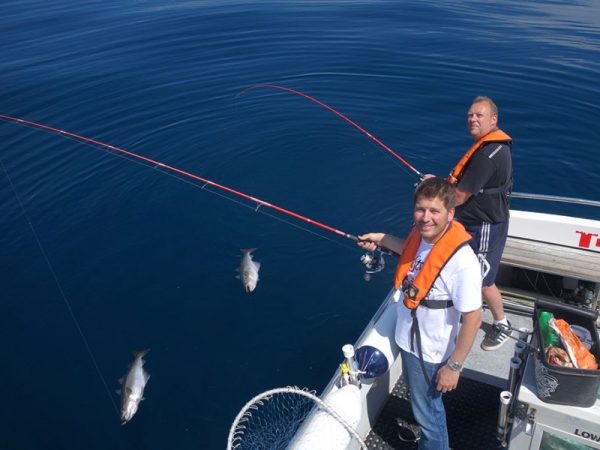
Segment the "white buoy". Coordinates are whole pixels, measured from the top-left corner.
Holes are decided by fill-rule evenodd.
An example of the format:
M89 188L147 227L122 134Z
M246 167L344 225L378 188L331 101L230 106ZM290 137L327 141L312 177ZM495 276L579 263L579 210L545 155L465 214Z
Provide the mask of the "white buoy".
M338 450L346 449L351 441L352 437L338 419L324 409L319 407L306 421L288 446L288 450L315 450L319 449ZM356 429L362 414L362 408L360 390L355 384L349 384L331 392L322 400L352 428Z

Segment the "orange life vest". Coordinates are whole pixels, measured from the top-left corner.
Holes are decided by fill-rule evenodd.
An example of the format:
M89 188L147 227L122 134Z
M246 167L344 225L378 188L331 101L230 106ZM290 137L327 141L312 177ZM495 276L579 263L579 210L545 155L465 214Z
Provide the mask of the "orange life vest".
M408 283L406 278L415 257L421 241L421 236L416 227L413 228L405 242L396 271L394 285L396 289L402 288L404 292L404 303L407 308L414 309L418 307L420 302L426 297L443 268L458 249L471 240L471 236L465 229L463 225L456 221L452 221L442 236L434 245L419 272L412 283Z
M512 138L500 129L496 129L481 138L474 143L461 158L452 171L448 179L449 182L453 184L457 184L463 174L465 167L472 156L476 151L488 142L512 143Z

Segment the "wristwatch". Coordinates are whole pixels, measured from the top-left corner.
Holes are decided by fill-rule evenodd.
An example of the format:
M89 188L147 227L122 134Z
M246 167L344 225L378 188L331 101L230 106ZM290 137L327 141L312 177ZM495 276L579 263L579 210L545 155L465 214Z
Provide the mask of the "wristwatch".
M461 372L463 367L462 364L459 363L451 359L448 359L447 364L448 366L451 370L457 372L455 371Z

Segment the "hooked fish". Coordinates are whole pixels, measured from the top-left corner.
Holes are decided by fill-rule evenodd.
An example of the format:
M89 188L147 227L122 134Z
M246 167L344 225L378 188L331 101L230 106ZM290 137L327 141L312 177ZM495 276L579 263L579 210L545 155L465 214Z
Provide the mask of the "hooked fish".
M134 360L130 365L128 370L125 376L119 379L119 383L123 386L119 392L121 396L121 412L122 426L131 420L138 410L139 404L144 399L143 394L145 386L150 378L149 373L143 369L144 362L143 358L151 349L147 349L139 352L134 352Z
M259 271L261 264L260 262L253 261L252 256L252 252L256 250L255 248L251 249L241 249L243 256L238 270L239 274L236 278L240 278L246 292L252 292L256 287L257 283L259 280Z

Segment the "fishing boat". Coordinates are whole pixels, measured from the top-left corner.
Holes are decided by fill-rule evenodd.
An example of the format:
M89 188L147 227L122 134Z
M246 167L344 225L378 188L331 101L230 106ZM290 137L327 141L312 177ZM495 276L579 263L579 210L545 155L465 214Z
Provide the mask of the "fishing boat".
M583 386L570 379L561 380L575 390L572 397L557 400L541 395L540 377L545 376L550 380L553 374L541 373L540 346L535 324L535 312L539 306L566 308L578 317L581 310L583 320L596 335L591 350L597 358L600 354L597 336L600 282L600 221L561 215L512 209L509 233L497 282L504 299L506 313L514 329L511 340L495 352L484 352L479 346L486 328L491 326L491 314L484 309L482 328L466 361L457 389L444 395L451 449L455 450L505 448L512 450L537 449L600 449L600 371L591 371ZM320 396L318 404L298 428L289 448L392 449L415 449L417 436L406 387L402 375L402 363L394 337L397 295L392 289L354 344L346 344L343 348L344 357ZM586 200L515 193L514 197L532 200L577 203L597 208L600 203ZM242 448L244 431L233 423L230 436L237 436L230 448ZM247 403L255 407L274 397L272 393ZM332 424L330 415L334 415L343 426ZM350 395L340 396L349 386L353 389ZM251 414L247 408L245 415L249 423Z
M536 319L538 304L572 318L590 334L590 351L600 361L598 309L600 291L600 220L511 209L509 235L497 281L503 295L509 320L516 331L514 347L507 344L493 353L480 351L477 342L468 358L457 389L445 395L445 400L451 445L455 449L490 449L500 445L512 450L531 449L600 449L600 400L597 395L600 371L591 371L586 374L560 373L545 366ZM356 342L343 345L344 358L320 396L295 388L276 389L260 394L249 401L235 418L228 437L228 448L352 449L357 448L398 449L416 449L416 439L407 391L402 375L402 363L394 337L397 295L391 290ZM224 193L248 201L256 212L262 206L343 237L357 242L356 236L230 187L139 154L74 133L35 122L0 114L1 120L67 137L194 182L203 190ZM382 142L350 119L322 102L303 93L279 86L263 86L302 96L335 113L399 160L422 180L422 174ZM523 197L532 200L566 202L597 208L600 202L526 194L513 194L514 198ZM366 254L367 275L382 269L380 255ZM265 445L259 440L268 435L272 442L288 442L285 447ZM560 399L554 394L560 385L567 385ZM414 433L414 437L404 435L405 428ZM486 310L483 318L489 323L490 315ZM251 429L258 431L250 439Z

